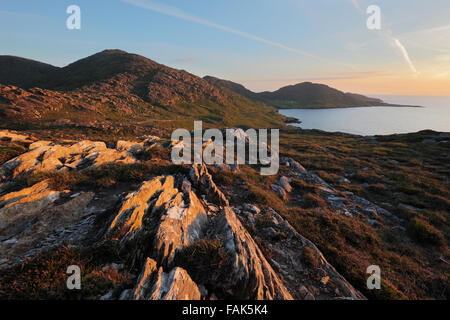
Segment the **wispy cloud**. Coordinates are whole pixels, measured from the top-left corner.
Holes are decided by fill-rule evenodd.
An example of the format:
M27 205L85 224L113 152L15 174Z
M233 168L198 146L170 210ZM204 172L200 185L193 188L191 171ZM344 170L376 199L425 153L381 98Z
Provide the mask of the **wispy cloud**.
M412 46L429 51L432 51L445 54L450 52L450 25L444 25L435 27L424 29L408 32L401 35L403 39L407 42L409 46Z
M121 0L124 2L138 7L174 17L200 24L234 34L275 47L303 56L316 59L325 60L318 56L305 51L290 47L278 42L265 39L261 37L244 32L219 24L188 14L175 7L152 1L132 0Z
M426 29L420 31L420 32L425 33L432 33L437 32L450 31L450 25L444 25L446 26L442 26Z

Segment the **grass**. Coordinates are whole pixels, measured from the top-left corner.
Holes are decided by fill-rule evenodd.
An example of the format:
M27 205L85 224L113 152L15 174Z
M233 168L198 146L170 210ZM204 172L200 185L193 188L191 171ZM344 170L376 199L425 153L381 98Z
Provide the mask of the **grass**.
M408 226L407 230L419 243L423 243L433 245L440 247L445 245L445 239L441 232L436 228L431 225L427 222L416 217L410 220Z
M350 191L375 203L389 203L389 211L406 220L401 224L408 230L404 233L393 230L388 226L374 227L356 218L331 215L324 204L314 202L301 208L289 208L284 214L296 229L315 243L324 254L328 261L336 267L338 271L367 296L373 299L398 298L429 298L448 299L450 290L449 269L447 265L439 260L441 256L448 260L448 247L450 232L449 211L450 188L448 178L450 173L447 157L449 148L449 144L425 144L421 141L436 133L424 131L415 134L378 137L377 141L345 134L332 134L309 130L302 131L290 129L281 132L281 150L301 163L306 169L316 172L325 180L339 189ZM381 291L368 291L365 286L365 268L372 264L379 264L382 270L384 280ZM295 191L311 199L315 199L317 194L307 183L293 179L291 184ZM419 211L398 207L402 203L417 207ZM347 177L351 183L340 183L339 177ZM318 204L323 210L319 212L310 209Z
M405 221L396 223L406 229L406 233L393 228L394 224L379 224L372 226L364 219L333 214L323 200L324 195L313 185L298 178L290 179L293 190L290 195L291 199L285 203L270 188L270 184L276 182L278 177L257 177L257 168L241 165L239 173L214 173L215 182L231 197L231 204L253 203L261 207L274 209L288 220L297 231L317 245L329 262L351 283L370 299L425 299L448 299L450 290L449 267L439 259L449 260L450 212L449 200L450 195L448 159L448 144L425 144L421 142L434 132L422 132L415 134L380 137L376 141L346 134L333 134L310 130L284 129L281 132L280 145L282 155L294 158L308 170L315 172L339 190L352 192L382 206ZM380 265L382 272L382 290L368 290L366 284L368 265ZM412 210L399 204L407 204L420 210ZM349 182L343 182L342 177L348 178ZM285 174L282 167L279 175Z
M394 224L372 226L363 219L333 214L324 201L320 190L299 178L291 178L292 193L285 203L269 186L279 180L277 176L261 176L256 166L240 166L240 172L228 172L210 168L214 180L229 198L232 205L251 203L263 208L272 208L285 217L298 232L316 244L330 263L351 283L368 297L374 299L416 299L421 298L448 299L450 290L449 267L444 261L449 261L450 221L450 194L448 158L449 143L431 144L421 143L434 132L421 132L414 134L377 137L377 141L347 134L333 134L310 130L281 129L280 147L282 155L294 158L308 170L316 173L340 191L349 191L380 205L405 221L395 223L407 230L393 229ZM155 158L150 154L143 154L139 163L131 165L114 166L108 165L80 172L38 173L20 177L19 182L25 187L48 178L53 189L92 190L113 188L120 184L139 183L156 175L165 174L188 173L189 168L171 165L166 158L168 154L161 149ZM226 275L227 261L222 244L213 240L208 240L204 243L196 243L188 248L177 264L187 269L195 281L206 282L204 275L212 270L216 279ZM366 268L372 264L380 265L382 272L382 290L366 290ZM14 146L4 141L0 144L0 148L6 148L0 155L7 159L21 152L21 146ZM266 256L270 257L270 250L259 237L254 238ZM113 137L104 132L103 141L112 141ZM263 217L256 222L266 223ZM212 289L215 283L206 283ZM350 182L342 182L344 176Z

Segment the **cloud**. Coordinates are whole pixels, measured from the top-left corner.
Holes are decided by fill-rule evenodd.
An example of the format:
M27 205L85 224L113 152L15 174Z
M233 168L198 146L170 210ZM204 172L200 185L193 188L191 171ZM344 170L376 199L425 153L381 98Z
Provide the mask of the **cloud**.
M402 34L402 39L407 42L409 46L412 46L430 51L446 54L450 52L450 25L445 25L436 27L409 32Z
M311 58L323 60L323 59L315 55L305 51L289 47L281 43L269 40L244 32L197 17L188 14L175 7L169 6L159 3L151 1L133 0L121 0L124 2L138 7L174 17L188 21L200 24L234 34L275 47L303 56Z
M450 31L450 25L446 25L444 26L436 27L422 30L418 32L426 33L430 33L446 31Z

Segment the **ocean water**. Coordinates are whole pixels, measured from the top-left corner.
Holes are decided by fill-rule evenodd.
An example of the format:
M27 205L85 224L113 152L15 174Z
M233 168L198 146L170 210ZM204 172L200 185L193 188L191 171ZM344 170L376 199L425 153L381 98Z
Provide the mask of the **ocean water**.
M325 109L284 109L278 111L283 115L299 119L303 123L294 125L299 126L304 129L318 129L330 132L342 132L361 135L385 135L399 133L409 133L429 129L442 132L450 132L450 97L395 96L380 96L378 97L389 103L424 106L423 108L405 107L383 107L379 106L369 107Z

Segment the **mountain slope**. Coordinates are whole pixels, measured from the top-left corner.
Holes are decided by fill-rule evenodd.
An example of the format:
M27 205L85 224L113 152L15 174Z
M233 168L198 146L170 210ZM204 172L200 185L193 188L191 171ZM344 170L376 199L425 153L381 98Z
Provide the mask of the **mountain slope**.
M228 80L225 80L210 76L205 76L203 79L216 86L226 88L232 91L250 99L258 99L258 94L249 90L242 85Z
M74 122L109 121L119 123L134 121L143 121L147 119L188 120L196 119L224 126L243 126L266 127L280 126L283 118L272 108L259 101L251 100L226 88L216 86L201 78L182 70L173 69L141 56L118 50L106 50L75 62L63 68L47 67L36 62L23 73L22 68L15 70L14 65L22 65L22 58L13 58L12 67L7 71L0 69L0 95L0 113L11 121L51 121L62 117ZM22 88L6 87L13 84ZM39 92L29 88L39 87Z
M385 102L380 99L367 97L363 95L351 93L346 93L322 84L317 84L309 82L305 82L293 85L283 87L273 92L266 91L259 93L252 92L241 85L231 81L215 78L207 75L204 79L217 86L223 87L240 94L250 99L259 100L280 109L309 108L313 109L324 108L337 108L352 107L375 106L400 106L402 105L390 104Z
M264 92L257 94L261 99L280 108L296 108L300 107L317 108L344 107L370 106L383 104L383 101L379 99L369 98L361 95L357 95L343 92L325 85L308 82L305 82L294 85L284 87L272 92Z
M59 68L48 64L28 59L12 56L0 56L0 83L6 84L5 83L22 87L30 87L47 79L52 73L59 69Z

